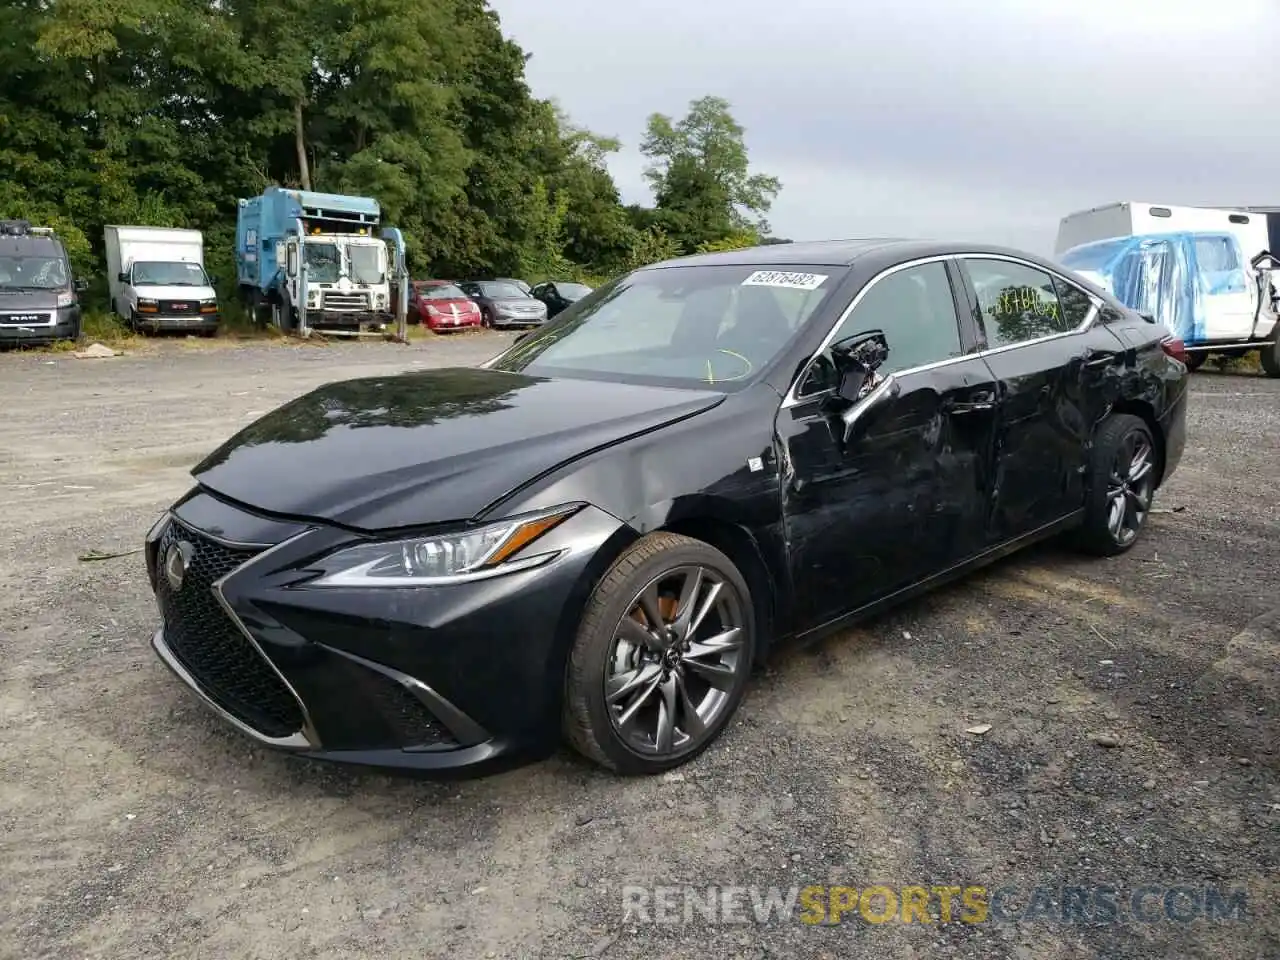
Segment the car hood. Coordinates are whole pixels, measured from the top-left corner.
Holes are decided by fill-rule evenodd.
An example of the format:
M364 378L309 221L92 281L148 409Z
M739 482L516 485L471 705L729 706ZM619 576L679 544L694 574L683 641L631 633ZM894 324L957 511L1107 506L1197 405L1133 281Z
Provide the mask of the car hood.
M346 381L323 386L281 407L242 430L193 469L195 480L216 494L273 514L327 521L360 530L377 530L473 518L508 494L569 460L710 409L723 400L721 393L584 380L543 378L483 369L456 368Z
M0 310L21 312L29 310L48 310L56 308L58 295L66 290L16 290L0 287Z
M456 307L459 312L466 312L475 309L475 302L468 298L451 298L447 299L425 299L421 301L424 307L433 307L443 312L450 312L452 307Z

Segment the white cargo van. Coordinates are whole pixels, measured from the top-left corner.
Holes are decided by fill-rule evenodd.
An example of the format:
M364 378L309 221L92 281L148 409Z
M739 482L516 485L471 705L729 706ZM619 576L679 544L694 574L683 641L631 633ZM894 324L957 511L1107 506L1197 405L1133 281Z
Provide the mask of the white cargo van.
M216 332L220 319L215 289L203 266L203 242L201 233L197 230L135 226L106 226L105 245L112 310L132 329L155 331L180 330L211 335Z
M1267 213L1238 209L1205 208L1130 201L1108 204L1069 214L1060 221L1054 254L1059 255L1072 248L1097 241L1123 237L1155 234L1210 231L1231 233L1237 237L1246 261L1269 249L1268 218Z

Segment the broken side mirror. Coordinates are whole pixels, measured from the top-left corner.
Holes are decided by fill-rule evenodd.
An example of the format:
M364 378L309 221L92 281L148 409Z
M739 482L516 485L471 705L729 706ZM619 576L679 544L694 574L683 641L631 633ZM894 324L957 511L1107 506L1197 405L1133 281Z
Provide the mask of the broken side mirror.
M1255 271L1266 272L1280 271L1280 259L1268 251L1263 251L1254 257L1250 262Z
M888 357L889 349L886 337L881 330L871 330L836 342L830 349L840 381L837 392L843 399L855 404L876 387L881 378L876 373Z
M891 374L880 379L860 399L845 410L840 417L843 424L843 442L846 447L853 442L860 438L876 417L877 413L882 410L901 394L901 385L895 376Z

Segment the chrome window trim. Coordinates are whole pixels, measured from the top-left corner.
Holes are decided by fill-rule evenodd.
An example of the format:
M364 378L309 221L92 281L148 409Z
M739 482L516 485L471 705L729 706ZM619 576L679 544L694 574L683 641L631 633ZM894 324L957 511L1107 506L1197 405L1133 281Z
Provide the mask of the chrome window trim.
M892 372L895 377L922 372L977 358L984 358L1014 349L1079 335L1088 331L1096 323L1103 301L1058 270L1045 267L1025 259L1005 254L973 252L930 256L909 261L887 268L874 276L858 293L838 318L817 349L805 363L785 395L781 409L789 409L801 403L807 403L833 392L833 387L802 396L797 395L798 387L815 362L828 348L845 321L872 287L882 279L902 270L937 262L969 260L1000 260L1037 270L1072 286L1089 298L1091 308L1083 321L1074 329L1028 340L977 351L957 357L952 357Z

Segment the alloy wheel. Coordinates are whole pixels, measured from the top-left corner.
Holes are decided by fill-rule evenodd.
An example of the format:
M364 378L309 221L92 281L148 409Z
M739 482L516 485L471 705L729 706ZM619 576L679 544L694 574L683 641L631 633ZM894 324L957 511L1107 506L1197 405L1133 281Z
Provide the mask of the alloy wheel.
M1112 467L1107 489L1108 529L1112 537L1119 546L1127 545L1135 539L1149 511L1154 491L1154 451L1150 439L1135 430L1129 434L1119 446Z
M751 666L745 652L744 599L730 582L707 566L677 566L650 580L636 596L615 628L605 667L605 699L615 731L632 751L659 758L687 752L704 743L731 702L735 691L745 682Z

